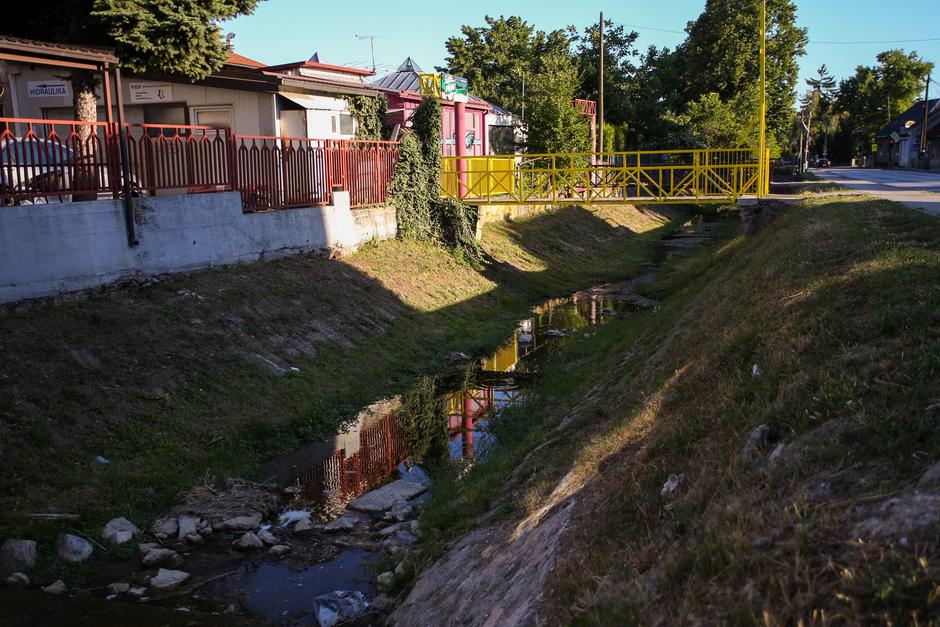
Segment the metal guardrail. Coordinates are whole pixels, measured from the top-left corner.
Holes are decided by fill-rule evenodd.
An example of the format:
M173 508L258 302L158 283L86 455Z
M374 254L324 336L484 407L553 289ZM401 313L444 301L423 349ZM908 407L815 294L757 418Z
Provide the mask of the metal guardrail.
M444 157L441 185L444 195L475 204L581 204L639 202L650 204L732 202L747 194L763 195L769 191L768 179L760 173L768 171L769 152L764 155L763 169L755 151L743 149L637 151L609 153L574 153L514 155L471 157Z

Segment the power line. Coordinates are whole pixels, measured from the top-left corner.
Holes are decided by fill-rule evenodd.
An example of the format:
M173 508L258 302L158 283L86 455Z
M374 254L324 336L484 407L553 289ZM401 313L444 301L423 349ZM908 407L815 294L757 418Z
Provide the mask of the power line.
M863 41L865 40L849 41L827 41L809 40L807 44L832 45L852 45L875 44L917 43L940 41L940 38L922 38L918 39L880 40ZM625 27L642 30L646 30L685 35L686 31L630 24L623 24Z

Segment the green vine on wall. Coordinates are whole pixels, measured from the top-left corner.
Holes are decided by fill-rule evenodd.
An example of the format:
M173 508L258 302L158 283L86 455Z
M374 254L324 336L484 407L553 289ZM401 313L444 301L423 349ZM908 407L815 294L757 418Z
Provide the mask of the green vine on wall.
M350 111L356 121L356 139L365 140L383 140L386 135L386 113L388 101L383 94L374 97L361 95L347 96L346 100Z
M437 98L425 98L415 111L412 118L412 133L405 135L400 143L395 176L392 182L392 198L396 207L399 237L442 243L472 263L480 263L483 254L475 237L477 217L476 209L456 199L440 197L440 184L442 165L441 148L442 144L441 105Z

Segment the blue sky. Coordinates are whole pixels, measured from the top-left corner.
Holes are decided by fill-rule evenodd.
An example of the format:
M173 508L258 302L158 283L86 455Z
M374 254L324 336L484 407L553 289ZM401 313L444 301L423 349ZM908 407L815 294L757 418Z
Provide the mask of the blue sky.
M574 24L580 28L597 21L598 12L603 9L607 18L636 28L640 35L638 46L643 49L650 45L673 47L684 39L682 34L645 29L640 26L679 31L702 11L705 0L620 0L612 2L546 0L451 2L415 0L408 2L369 1L321 2L314 0L267 0L250 16L244 16L222 25L226 32L236 32L235 51L270 64L302 60L318 50L322 62L370 67L369 40L358 40L355 35L375 35L376 62L380 70L394 67L410 54L426 71L443 63L446 53L444 42L465 24L481 26L484 15L519 15L543 31ZM801 79L813 75L818 66L825 62L838 79L851 74L857 64L874 64L874 56L881 50L895 47L918 51L921 56L940 65L940 40L912 43L833 44L824 42L905 40L940 38L940 0L908 0L902 4L878 0L797 0L799 25L809 29L810 44L801 62Z

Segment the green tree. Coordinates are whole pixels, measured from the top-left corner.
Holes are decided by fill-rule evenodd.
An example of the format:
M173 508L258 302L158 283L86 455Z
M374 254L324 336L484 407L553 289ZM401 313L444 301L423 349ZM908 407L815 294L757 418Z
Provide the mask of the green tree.
M876 66L857 66L854 75L839 84L836 109L844 115L844 129L852 138L853 156L867 151L867 147L880 129L913 104L921 92L926 78L934 67L933 63L923 60L916 51L906 53L900 49L893 49L878 53Z
M555 54L543 59L544 68L532 78L526 120L528 133L527 146L530 152L541 153L576 152L591 151L589 121L572 104L580 85L577 69L568 54Z
M250 14L260 0L50 0L39 6L20 1L4 8L4 31L11 35L51 42L105 46L114 48L123 68L136 73L155 73L195 80L204 78L220 68L225 60L227 52L219 23L242 14ZM96 119L96 103L94 91L98 78L91 72L73 71L70 76L73 86L76 119L91 121Z
M759 89L759 35L761 0L707 0L704 12L686 27L688 38L677 51L681 100L694 103L707 93L716 93L722 101L729 102L745 91ZM767 0L767 66L768 132L780 138L788 136L795 99L795 89L798 77L798 58L803 55L807 39L806 30L796 26L796 8L793 0Z
M497 104L517 114L521 113L524 107L523 84L532 80L534 76L544 70L544 59L560 55L567 55L570 44L570 36L564 31L558 30L547 33L539 30L518 16L494 18L486 15L484 27L462 26L460 36L450 37L446 43L448 54L446 61L450 72L468 79L470 90L474 94Z

